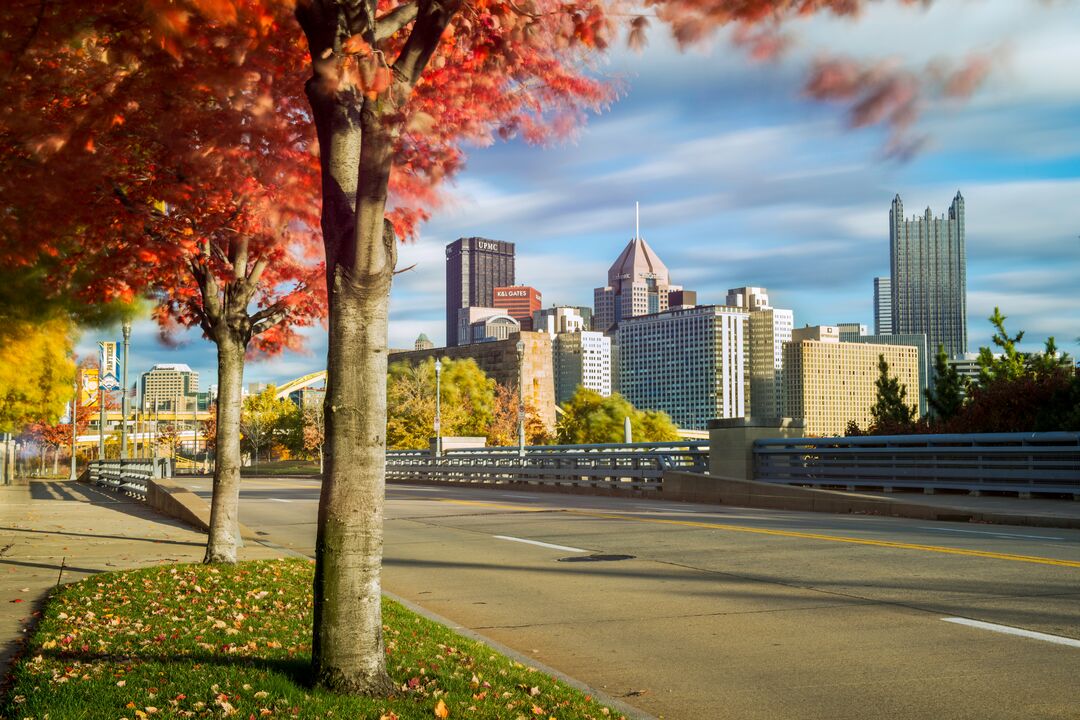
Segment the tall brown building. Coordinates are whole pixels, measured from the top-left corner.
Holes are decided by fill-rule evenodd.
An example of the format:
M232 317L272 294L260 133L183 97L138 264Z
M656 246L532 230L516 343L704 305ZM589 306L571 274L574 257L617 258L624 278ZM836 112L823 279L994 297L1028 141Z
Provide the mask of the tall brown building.
M492 307L504 310L509 315L519 322L522 331L533 331L533 313L541 309L542 305L540 292L534 288L526 286L495 287Z
M458 239L446 246L446 332L447 346L454 347L468 340L459 336L459 309L472 307L494 307L494 288L515 285L515 247L513 243L476 237Z

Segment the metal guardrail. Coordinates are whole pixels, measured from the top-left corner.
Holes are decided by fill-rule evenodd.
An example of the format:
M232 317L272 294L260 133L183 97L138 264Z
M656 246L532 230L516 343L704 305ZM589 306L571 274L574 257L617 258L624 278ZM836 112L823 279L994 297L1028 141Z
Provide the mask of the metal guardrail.
M680 441L671 443L642 443L550 446L528 446L524 457L518 456L518 447L502 447L451 450L437 458L427 451L387 451L386 480L423 481L471 484L510 484L569 485L600 488L658 490L665 470L705 472L708 466L708 441Z
M873 437L764 439L756 440L753 447L755 480L766 482L823 487L879 487L887 489L958 490L972 492L994 491L1028 493L1080 494L1080 433L1068 432L1041 433L879 436Z
M171 477L171 468L169 460L164 457L154 459L105 460L91 461L88 469L90 481L100 486L107 487L127 495L145 499L148 481L156 478Z

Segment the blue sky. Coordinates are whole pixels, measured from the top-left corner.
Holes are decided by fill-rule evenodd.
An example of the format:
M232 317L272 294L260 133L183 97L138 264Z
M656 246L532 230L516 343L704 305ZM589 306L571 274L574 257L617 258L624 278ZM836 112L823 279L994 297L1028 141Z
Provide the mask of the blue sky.
M444 245L460 236L479 235L517 243L517 280L541 289L545 304L591 304L593 288L605 282L606 270L633 233L634 201L641 201L642 233L668 266L673 282L698 291L701 303L722 303L728 286L767 286L774 306L793 308L797 325L858 321L872 325L872 277L888 274L888 209L896 192L903 197L906 214L944 212L958 188L966 198L969 350L989 343L988 315L997 304L1009 318L1009 328L1026 330L1025 349L1037 349L1050 334L1075 355L1080 349L1080 71L1080 10L1075 3L1008 0L940 0L928 8L875 4L859 21L810 19L793 28L797 44L781 63L750 64L719 35L710 47L678 52L657 26L643 55L617 50L597 69L621 81L624 95L604 114L593 118L573 142L548 149L515 142L474 150L452 189L452 200L400 254L400 265L417 267L398 276L392 296L390 344L408 348L421 331L440 344L444 335ZM885 132L877 130L848 131L842 108L810 102L800 92L809 61L822 49L872 60L898 54L914 68L940 58L958 59L973 51L994 52L995 66L990 78L967 103L938 102L928 105L916 131L930 137L926 151L905 164L884 158ZM214 347L191 332L177 348L161 345L152 321L136 323L130 370L140 372L156 362L185 362L200 371L203 389L214 380ZM279 382L325 367L325 332L309 331L308 351L248 365L245 380ZM118 329L86 332L79 351L91 351L99 339L119 339Z

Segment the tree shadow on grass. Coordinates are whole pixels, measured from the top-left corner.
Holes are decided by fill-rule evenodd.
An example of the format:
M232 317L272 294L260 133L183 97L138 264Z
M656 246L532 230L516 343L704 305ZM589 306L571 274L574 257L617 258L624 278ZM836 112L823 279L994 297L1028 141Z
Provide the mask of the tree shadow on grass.
M48 659L64 662L97 663L110 663L122 665L143 664L158 664L174 668L181 663L196 667L203 666L223 668L243 668L272 673L283 676L299 687L307 689L313 688L314 682L309 656L285 658L269 658L247 655L230 655L201 652L197 653L106 653L76 650L38 648L37 653Z

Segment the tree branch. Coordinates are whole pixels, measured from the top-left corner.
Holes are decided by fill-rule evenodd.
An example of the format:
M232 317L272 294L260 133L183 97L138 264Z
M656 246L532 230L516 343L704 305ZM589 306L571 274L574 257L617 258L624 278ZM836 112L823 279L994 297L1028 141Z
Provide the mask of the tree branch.
M280 302L278 302L254 314L251 318L251 334L253 337L262 333L285 320L289 314L289 309Z
M417 0L411 0L389 11L377 19L375 35L376 42L380 42L388 38L417 18L418 8Z
M419 7L415 25L393 66L395 76L406 84L410 89L415 86L441 39L443 33L451 20L461 7L461 0L424 0Z

